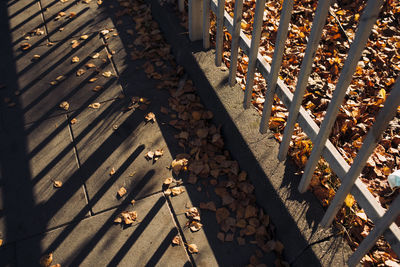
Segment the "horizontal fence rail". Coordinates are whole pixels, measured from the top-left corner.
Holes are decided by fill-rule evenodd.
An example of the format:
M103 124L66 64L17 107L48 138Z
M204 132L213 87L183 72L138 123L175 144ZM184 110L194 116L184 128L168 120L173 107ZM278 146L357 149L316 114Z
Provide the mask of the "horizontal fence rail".
M370 34L379 14L383 0L369 0L362 14L355 37L352 43L335 89L325 117L320 129L301 104L311 71L316 51L321 39L323 29L332 0L320 0L318 4L298 78L294 96L278 76L282 61L294 0L284 0L282 9L273 58L271 67L259 52L259 46L266 0L257 0L251 40L242 32L240 27L242 16L243 0L235 0L234 19L224 10L225 0L197 0L202 3L203 15L192 12L191 16L200 16L203 20L202 29L188 29L198 32L202 30L203 44L204 48L209 49L209 42L210 8L217 15L216 50L216 57L215 62L218 67L222 63L223 37L223 25L232 36L229 81L230 86L234 85L236 78L238 51L239 46L249 58L243 105L246 109L250 106L256 68L267 80L267 86L262 119L260 125L260 133L266 133L274 97L275 93L289 110L289 114L278 156L279 160L285 160L296 121L314 144L299 186L300 193L306 191L319 158L323 156L342 183L321 222L322 226L329 226L343 202L348 193L352 194L368 216L376 225L374 229L360 245L358 249L350 258L348 264L353 267L373 245L382 233L394 252L400 257L400 229L394 222L400 211L400 196L395 200L387 211L381 206L368 189L358 178L367 160L379 141L383 132L395 115L400 102L400 78L395 84L383 108L377 117L376 122L369 132L353 164L350 167L328 138L359 60L368 40ZM199 18L188 18L195 20Z

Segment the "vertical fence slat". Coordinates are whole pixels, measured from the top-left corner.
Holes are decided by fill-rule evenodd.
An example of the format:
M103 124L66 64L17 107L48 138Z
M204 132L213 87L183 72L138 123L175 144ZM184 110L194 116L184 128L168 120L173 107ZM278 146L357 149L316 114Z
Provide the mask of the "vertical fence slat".
M233 30L231 48L230 67L229 78L229 82L230 86L234 85L236 81L237 63L238 54L239 42L241 25L242 15L243 4L243 0L236 0L235 3L234 11Z
M347 264L350 266L356 266L360 261L365 254L370 250L377 240L388 227L396 218L396 217L400 215L400 196L398 196L390 206L388 210L385 214L376 224L373 230L369 234L361 243L357 249L349 259Z
M369 157L375 148L380 139L381 135L385 130L390 122L396 114L397 108L400 104L400 80L399 78L387 99L383 108L379 113L373 126L369 132L349 171L345 176L342 182L321 222L322 226L329 226L351 189L355 181L359 176Z
M220 66L222 62L223 39L223 34L224 36L223 30L224 12L225 0L218 0L217 18L216 27L216 54L215 62L216 66Z
M312 26L310 36L300 70L293 99L289 109L289 113L278 155L278 160L283 161L286 157L294 128L299 112L300 106L302 102L305 91L312 68L312 64L315 56L316 51L320 42L327 15L331 4L331 0L320 0L317 7L316 13L314 17L315 18Z
M191 41L195 41L200 40L202 39L203 29L202 31L203 26L202 22L203 16L203 0L189 0L188 4L189 22L189 38Z
M244 108L249 108L251 100L251 96L253 88L254 82L254 76L257 59L261 34L263 23L263 17L265 6L266 0L257 0L256 5L254 18L252 36L251 41L251 45L248 57L249 57L248 69L246 79L246 83L244 99Z
M274 98L275 92L278 76L282 62L283 55L291 16L294 2L293 0L285 0L283 3L283 8L282 8L275 46L274 53L271 65L271 71L267 78L267 87L265 99L260 127L260 132L264 134L267 130L273 102Z
M210 47L210 36L209 32L210 28L210 0L203 0L203 48L205 49L209 49Z
M299 185L299 192L305 192L310 182L311 178L327 139L328 138L339 111L339 108L341 104L352 79L353 74L357 65L369 36L379 14L383 1L384 0L369 0L360 20L360 24L357 30L354 41L351 45L348 55L334 92L332 100L328 107L326 114L315 142L313 145L312 151L307 163L305 170Z
M180 12L183 12L184 10L184 0L178 0L178 7Z

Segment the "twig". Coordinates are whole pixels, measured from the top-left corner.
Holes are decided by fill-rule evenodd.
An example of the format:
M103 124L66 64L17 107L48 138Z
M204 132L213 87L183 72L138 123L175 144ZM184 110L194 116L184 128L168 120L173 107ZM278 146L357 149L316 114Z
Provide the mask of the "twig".
M339 26L339 27L344 35L345 35L349 43L351 43L351 41L345 30L342 25L338 18L333 11L331 7L330 7L329 11L330 15L334 17Z

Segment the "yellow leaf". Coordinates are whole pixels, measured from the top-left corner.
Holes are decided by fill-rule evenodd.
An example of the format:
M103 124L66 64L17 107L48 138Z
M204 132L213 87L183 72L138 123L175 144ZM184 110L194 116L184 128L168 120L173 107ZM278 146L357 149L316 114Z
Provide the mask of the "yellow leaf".
M345 200L345 202L346 206L351 207L354 205L355 201L354 197L350 194L348 194Z

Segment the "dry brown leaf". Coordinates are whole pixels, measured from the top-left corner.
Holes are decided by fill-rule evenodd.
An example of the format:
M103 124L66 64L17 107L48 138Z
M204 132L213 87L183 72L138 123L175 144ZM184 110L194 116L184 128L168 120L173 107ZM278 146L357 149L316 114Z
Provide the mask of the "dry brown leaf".
M185 191L184 187L180 186L179 187L175 187L171 189L171 192L173 196L176 196L184 192L185 192Z
M154 122L156 121L155 116L156 115L152 112L149 112L145 117L146 121L149 122Z
M49 253L49 254L44 255L41 257L39 262L42 267L49 267L51 264L53 260L53 253Z
M169 177L164 180L163 185L168 186L173 182L173 178L171 177Z
M89 80L90 84L91 83L95 82L98 78L94 77L90 79Z
M33 60L38 60L41 56L37 54L36 53L33 57Z
M81 38L80 39L84 40L88 39L89 36L87 35L83 35L79 37Z
M172 244L180 246L182 243L181 239L179 235L176 235L172 240Z
M154 152L155 157L161 157L163 154L163 149L159 149Z
M3 239L0 239L0 247L1 247L3 243Z
M216 217L217 221L219 224L229 217L230 213L228 209L224 207L220 208L219 207L216 211Z
M71 61L72 63L76 63L80 61L79 57L78 56L74 56Z
M111 77L112 76L112 72L110 71L106 71L102 73L103 76L107 78Z
M134 205L136 201L135 200L131 200L131 204Z
M166 114L170 113L169 112L168 108L166 108L162 106L161 107L160 109L161 113Z
M103 89L103 87L98 85L99 86L95 86L92 90L92 91L97 92L98 92Z
M63 101L59 106L61 106L59 107L67 111L68 110L70 105L69 104L67 101Z
M76 12L70 12L69 17L70 19L75 17L76 16Z
M76 74L78 77L82 75L87 71L83 69L78 69L78 72L77 70Z
M190 223L189 227L192 232L196 232L200 230L201 229L203 225L199 222L197 221L194 221L190 222Z
M56 81L59 81L65 78L64 77L63 75L59 75L56 79Z
M170 190L169 188L165 190L164 193L166 196L170 196L172 192L171 189Z
M127 212L129 211L124 211L120 213L114 221L114 222L118 223L122 223L122 222L126 225L131 225L137 218L137 212L135 211Z
M186 168L188 161L187 159L183 158L178 160L176 159L172 161L171 166L173 171L177 176L181 170L186 170Z
M51 265L51 267L61 267L61 264L54 264L56 265Z
M99 103L93 103L88 106L90 108L96 109L100 108L101 104Z
M96 53L91 56L94 60L95 59L99 58L100 54L98 53Z
M116 171L114 167L112 167L109 174L110 176L114 175Z
M74 118L70 120L70 122L72 125L76 123L77 123L78 120L75 118Z
M222 232L218 232L217 236L217 240L218 239L223 242L225 241L225 234Z
M154 152L152 151L148 151L145 156L146 159L150 160L154 158Z
M127 190L123 187L122 187L118 190L117 194L118 192L119 197L123 198L122 197L127 193Z
M95 68L96 66L96 65L92 63L89 63L85 64L85 67L88 68Z
M72 47L73 49L79 46L81 44L79 42L75 40L75 42L71 45L71 49Z
M57 180L53 182L53 186L56 188L58 188L62 187L63 183L60 181Z
M189 219L194 220L200 221L200 215L199 211L196 207L192 207L188 209L185 213L185 214Z
M20 44L20 46L21 50L25 51L29 49L30 47L31 49L31 45L28 43L27 42Z
M196 244L189 244L188 247L188 251L193 254L196 253L200 252L199 251L198 248Z

